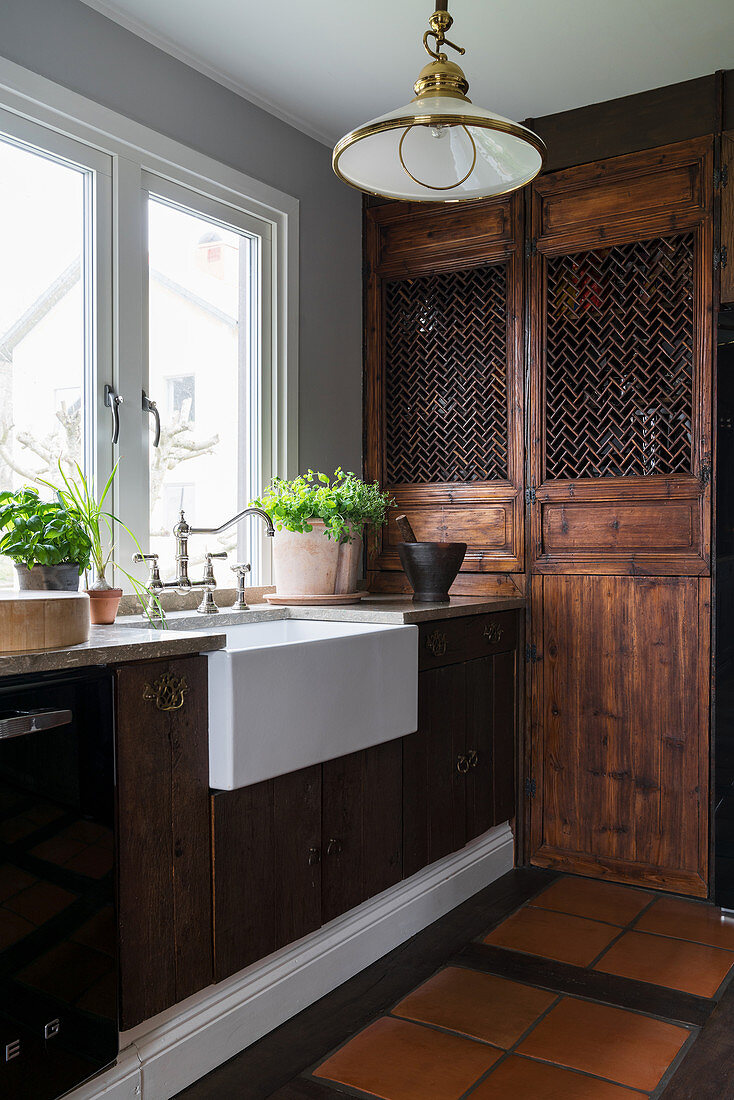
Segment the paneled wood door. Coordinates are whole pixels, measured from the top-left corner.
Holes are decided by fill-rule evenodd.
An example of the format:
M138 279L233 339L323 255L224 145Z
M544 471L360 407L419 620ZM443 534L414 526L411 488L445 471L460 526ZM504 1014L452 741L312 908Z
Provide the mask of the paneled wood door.
M531 858L536 863L704 895L707 888L706 850L710 591L712 330L712 141L704 139L546 175L533 184L531 211L531 330L530 535L534 664L532 680Z
M367 307L366 336L366 475L394 493L399 511L407 512L419 539L466 541L469 549L454 592L495 592L507 574L519 574L524 566L522 485L523 481L522 197L518 195L462 207L428 206L394 203L366 211ZM399 536L392 516L379 544L372 548L369 561L370 588L390 591L407 590L396 548Z

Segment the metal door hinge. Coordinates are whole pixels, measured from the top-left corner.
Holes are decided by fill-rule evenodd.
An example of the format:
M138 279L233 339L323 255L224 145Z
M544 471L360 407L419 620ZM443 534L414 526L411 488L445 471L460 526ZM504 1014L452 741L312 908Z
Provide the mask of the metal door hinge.
M719 268L726 268L728 260L728 250L726 246L716 247L713 253L713 264L715 270Z
M524 496L526 505L531 505L536 503L536 491L534 487L525 490Z
M713 177L714 189L722 188L728 186L728 165L724 164L719 168L714 169Z
M532 798L536 797L537 789L537 784L535 779L527 777L525 781L524 787L526 796Z
M526 644L525 653L526 661L532 664L540 662L536 643Z
M525 243L525 254L526 258L530 258L532 256L537 254L537 241L536 237L531 239L527 239Z
M712 467L710 460L706 460L701 464L700 477L701 484L705 487L711 482Z

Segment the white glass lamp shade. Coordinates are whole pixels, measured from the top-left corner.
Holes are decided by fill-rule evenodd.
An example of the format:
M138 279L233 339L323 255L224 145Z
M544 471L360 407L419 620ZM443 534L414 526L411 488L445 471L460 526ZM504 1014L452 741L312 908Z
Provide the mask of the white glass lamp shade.
M541 170L545 148L542 140L526 127L474 105L462 96L422 96L408 104L375 119L343 137L333 150L333 170L345 182L363 191L399 200L434 202L460 202L506 194L529 183Z

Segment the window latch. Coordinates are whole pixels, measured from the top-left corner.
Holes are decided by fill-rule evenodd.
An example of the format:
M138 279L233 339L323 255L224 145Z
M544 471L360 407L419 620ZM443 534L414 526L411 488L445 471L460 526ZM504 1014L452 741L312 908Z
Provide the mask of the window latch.
M106 384L104 390L104 405L112 410L112 443L117 444L119 440L119 431L120 427L119 414L119 407L124 401L123 396L118 393L112 385Z
M160 414L156 402L148 397L144 389L142 392L142 405L143 411L148 413L154 417L155 423L155 430L153 442L153 447L158 448L160 443L161 425Z

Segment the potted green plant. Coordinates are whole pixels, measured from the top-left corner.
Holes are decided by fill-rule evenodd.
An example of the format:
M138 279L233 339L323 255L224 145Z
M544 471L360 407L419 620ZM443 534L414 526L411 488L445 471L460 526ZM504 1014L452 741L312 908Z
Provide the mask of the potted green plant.
M139 545L134 535L116 515L105 508L105 503L111 490L119 462L115 464L100 495L96 496L93 479L87 478L79 464L75 464L76 476L68 476L59 462L59 473L62 485L58 486L41 479L42 483L54 490L58 501L76 520L84 530L90 542L90 567L94 574L93 582L85 589L90 598L90 617L93 624L112 624L115 620L123 592L121 588L110 586L106 576L107 565L113 564L131 581L139 595L141 587L129 573L113 562L114 534L115 525L122 527L130 536L139 551Z
M0 553L7 555L14 562L20 590L41 590L76 591L79 586L79 576L90 564L92 545L89 535L75 514L60 501L43 501L37 490L28 486L15 492L7 491L0 493L0 528L5 532L0 539Z
M355 475L338 468L332 477L310 470L292 480L275 478L259 500L252 502L269 515L276 529L273 550L276 589L278 596L321 596L355 593L361 559L364 528L375 531L386 522L388 508L395 502L375 483L366 483Z

